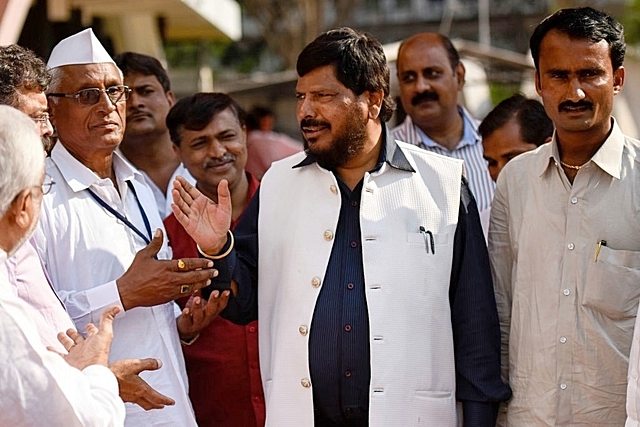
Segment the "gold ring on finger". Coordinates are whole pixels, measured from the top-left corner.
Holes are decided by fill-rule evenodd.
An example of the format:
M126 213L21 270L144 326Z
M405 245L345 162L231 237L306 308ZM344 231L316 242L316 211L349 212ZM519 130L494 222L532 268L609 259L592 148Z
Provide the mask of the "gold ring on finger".
M181 285L180 289L180 293L183 294L187 294L191 292L191 286L189 285Z
M186 268L186 266L185 262L181 259L179 259L177 263L178 269L181 270L182 270Z

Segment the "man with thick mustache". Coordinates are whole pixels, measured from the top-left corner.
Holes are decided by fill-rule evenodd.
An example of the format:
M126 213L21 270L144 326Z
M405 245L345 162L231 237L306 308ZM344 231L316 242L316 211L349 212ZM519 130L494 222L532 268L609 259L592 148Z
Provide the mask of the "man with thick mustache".
M260 376L258 349L258 321L253 321L245 325L238 325L219 317L202 330L197 341L184 349L185 359L189 381L189 392L199 427L263 427L265 418L264 398ZM167 116L166 122L175 151L186 168L196 180L196 187L211 200L218 202L218 186L221 180L226 180L231 194L232 218L231 229L237 223L258 187L258 181L244 169L247 159L247 143L246 114L239 104L228 95L221 93L199 93L182 99L174 105ZM174 258L199 256L196 244L172 213L164 221Z
M450 40L441 34L428 32L417 34L403 41L399 47L396 66L402 105L407 115L403 123L392 130L392 134L396 139L407 142L436 153L464 160L466 173L472 193L476 200L485 233L487 233L490 208L495 186L489 174L486 161L483 157L482 141L477 131L479 121L473 118L466 109L458 104L458 96L465 82L465 69L457 51Z
M226 314L238 320L253 320L259 312L260 362L267 412L266 427L378 427L457 426L456 399L462 403L465 426L494 427L499 401L509 398L510 390L499 379L499 330L486 248L475 203L468 190L461 161L441 156L393 139L385 124L394 108L389 92L389 71L381 43L369 36L345 27L322 34L302 51L297 60L297 116L306 144L306 151L274 163L264 176L261 185L233 232L229 231L233 210L226 180L220 181L217 204L180 178L175 187L173 213L198 244L204 256L215 258L221 277L238 290Z
M500 173L492 209L489 243L503 343L503 369L513 390L513 399L508 403L507 426L622 426L626 422L625 397L629 356L640 294L640 142L623 134L611 114L615 96L621 92L625 78L623 63L626 48L622 26L606 13L589 8L561 9L544 20L535 28L530 40L530 47L535 66L535 86L556 129L552 142L512 159ZM638 362L630 368L630 387L637 386Z

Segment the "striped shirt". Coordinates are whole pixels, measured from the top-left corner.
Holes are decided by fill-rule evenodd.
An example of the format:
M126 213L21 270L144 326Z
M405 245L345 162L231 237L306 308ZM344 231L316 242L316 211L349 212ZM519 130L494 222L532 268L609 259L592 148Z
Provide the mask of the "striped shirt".
M479 211L482 212L490 208L495 188L495 184L489 175L487 163L483 156L483 150L481 138L477 131L479 121L473 118L465 108L459 106L459 110L464 120L464 130L463 137L454 150L450 151L429 138L418 126L414 125L410 117L406 117L405 121L391 131L395 139L415 145L442 155L464 160L466 173L472 193L476 199Z

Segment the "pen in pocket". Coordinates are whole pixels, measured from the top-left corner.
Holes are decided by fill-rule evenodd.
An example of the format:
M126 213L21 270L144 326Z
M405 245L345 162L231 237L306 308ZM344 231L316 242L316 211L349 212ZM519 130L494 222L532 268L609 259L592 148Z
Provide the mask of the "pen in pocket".
M599 240L596 250L594 260L594 262L597 262L600 251L602 246L606 246L606 241L604 240Z
M425 248L427 253L429 253L429 245L431 248L431 253L435 255L435 246L433 234L431 231L427 230L422 226L419 227L420 232L423 236L425 241Z

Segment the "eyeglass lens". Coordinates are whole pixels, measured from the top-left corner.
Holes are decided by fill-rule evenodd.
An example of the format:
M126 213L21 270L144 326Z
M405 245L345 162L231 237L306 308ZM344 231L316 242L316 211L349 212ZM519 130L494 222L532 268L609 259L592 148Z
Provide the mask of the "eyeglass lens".
M103 90L96 88L92 88L81 90L77 92L78 97L77 98L79 103L87 105L92 105L98 103L102 92L106 92L108 97L114 104L119 102L124 95L124 100L128 99L129 92L125 86L112 86Z
M42 186L42 190L43 194L47 194L51 189L55 182L49 175L45 175L45 177Z

